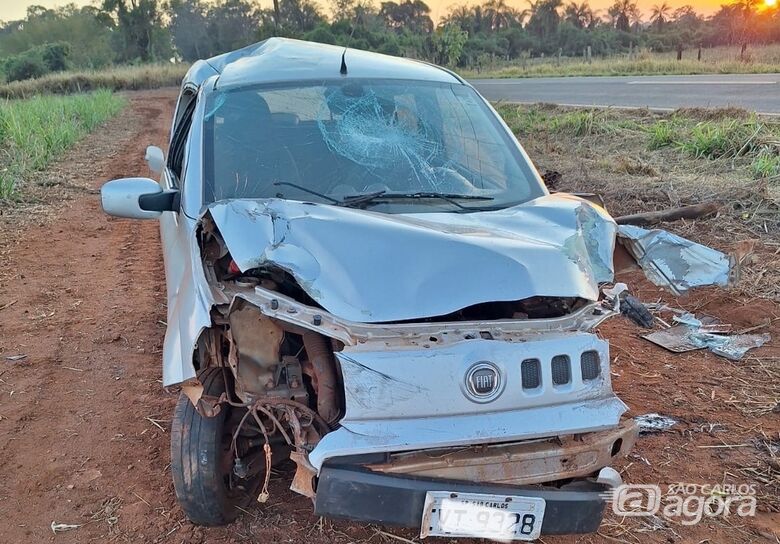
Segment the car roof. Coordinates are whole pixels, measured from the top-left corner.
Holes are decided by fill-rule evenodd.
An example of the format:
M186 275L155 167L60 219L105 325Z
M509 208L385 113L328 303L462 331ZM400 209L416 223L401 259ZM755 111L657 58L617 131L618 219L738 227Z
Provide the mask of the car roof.
M400 79L453 83L464 83L459 77L450 71L429 63L332 45L275 37L237 50L194 63L184 78L183 86L199 87L207 78L218 75L217 87L222 89L256 84L295 81L318 80L342 77ZM347 75L341 73L342 55L347 69Z

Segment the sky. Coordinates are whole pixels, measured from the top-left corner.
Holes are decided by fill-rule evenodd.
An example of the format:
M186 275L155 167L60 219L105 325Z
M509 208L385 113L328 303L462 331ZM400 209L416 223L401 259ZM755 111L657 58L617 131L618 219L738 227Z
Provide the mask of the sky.
M41 5L49 8L66 4L68 0L0 0L0 21L14 20L23 18L29 5ZM729 2L731 0L667 0L672 7L676 8L689 3L702 14L709 14L717 10L720 4ZM481 3L474 0L426 0L427 4L431 7L433 19L436 20L447 12L449 7L462 4ZM638 0L638 4L643 13L648 14L652 6L664 0ZM596 9L605 10L615 0L590 0L590 5ZM509 5L522 9L528 6L524 0L506 0ZM83 5L95 3L90 0L71 0L74 4ZM261 0L261 5L271 5L271 0ZM321 5L327 6L327 0L318 0Z

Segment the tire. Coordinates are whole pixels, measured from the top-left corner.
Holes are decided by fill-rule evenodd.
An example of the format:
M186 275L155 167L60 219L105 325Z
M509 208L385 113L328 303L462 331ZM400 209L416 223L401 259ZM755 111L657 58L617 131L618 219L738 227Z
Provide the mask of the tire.
M171 429L171 469L177 499L187 517L195 524L208 526L223 525L232 522L240 512L236 506L243 506L251 501L255 486L249 484L242 490L230 486L230 472L224 467L232 466L225 458L230 455L230 439L233 429L228 428L232 420L230 407L223 404L219 414L211 418L202 417L182 392L175 408ZM204 394L217 397L226 390L223 368L211 367L201 371L197 376L204 387Z

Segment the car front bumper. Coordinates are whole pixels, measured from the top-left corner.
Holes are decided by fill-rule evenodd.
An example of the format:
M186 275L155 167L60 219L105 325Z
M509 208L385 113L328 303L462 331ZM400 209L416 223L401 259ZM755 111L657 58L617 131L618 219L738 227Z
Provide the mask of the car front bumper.
M507 495L543 498L546 504L541 534L577 534L595 532L600 525L606 504L602 494L610 489L609 485L583 480L576 480L560 487L530 486L508 486L435 479L425 479L375 473L355 466L325 464L320 473L315 501L315 514L356 521L417 528L421 526L427 491L445 491L459 493L473 493Z

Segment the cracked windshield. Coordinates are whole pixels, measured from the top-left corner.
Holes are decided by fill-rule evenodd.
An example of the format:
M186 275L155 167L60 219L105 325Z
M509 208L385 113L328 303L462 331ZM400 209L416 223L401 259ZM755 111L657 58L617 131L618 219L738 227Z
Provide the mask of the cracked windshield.
M206 104L205 157L206 174L205 201L239 198L282 198L345 205L358 205L385 212L439 210L497 209L520 203L543 194L528 162L488 108L471 88L460 85L379 81L341 80L314 84L243 89L213 93Z

